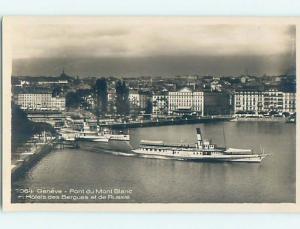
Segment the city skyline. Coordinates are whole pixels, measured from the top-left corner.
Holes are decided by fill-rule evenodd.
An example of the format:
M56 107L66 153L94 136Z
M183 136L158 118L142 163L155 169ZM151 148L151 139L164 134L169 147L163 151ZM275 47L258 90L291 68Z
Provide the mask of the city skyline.
M247 72L254 75L277 75L295 72L295 25L239 25L205 24L201 23L201 18L146 18L107 18L103 17L91 23L84 22L79 23L67 21L59 23L48 24L49 22L32 23L32 19L13 24L12 41L13 75L30 75L34 76L47 75L58 75L63 67L70 75L89 76L120 76L124 77L149 75L154 76L170 76L194 74L205 75L239 75Z

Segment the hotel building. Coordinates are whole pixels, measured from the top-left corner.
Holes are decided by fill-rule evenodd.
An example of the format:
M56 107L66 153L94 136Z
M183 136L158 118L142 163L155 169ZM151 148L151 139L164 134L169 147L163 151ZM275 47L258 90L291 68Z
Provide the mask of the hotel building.
M241 112L254 112L256 115L260 112L267 112L274 111L280 113L285 112L292 113L296 112L296 92L284 92L277 89L270 89L263 91L236 91L234 95L234 113Z
M204 108L204 93L201 91L194 91L187 87L185 87L178 91L170 92L169 91L168 98L168 109L169 109L168 113L171 114L181 114L185 112L195 112L203 116Z
M16 94L15 98L16 102L16 104L20 106L21 109L26 110L47 110L64 111L65 109L65 98L63 97L54 97L52 96L52 92L48 90L34 89L28 89L20 92Z
M259 91L236 91L234 95L234 113L241 112L252 112L257 113L261 111L263 111L263 93Z

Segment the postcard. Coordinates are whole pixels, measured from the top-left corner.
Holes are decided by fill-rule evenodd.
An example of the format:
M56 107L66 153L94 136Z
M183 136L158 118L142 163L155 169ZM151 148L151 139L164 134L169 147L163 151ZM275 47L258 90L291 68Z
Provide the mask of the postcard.
M120 17L24 17L4 17L2 24L3 66L3 203L5 211L72 211L137 212L299 212L299 159L296 155L296 118L297 96L296 92L299 48L299 35L300 19L293 17Z

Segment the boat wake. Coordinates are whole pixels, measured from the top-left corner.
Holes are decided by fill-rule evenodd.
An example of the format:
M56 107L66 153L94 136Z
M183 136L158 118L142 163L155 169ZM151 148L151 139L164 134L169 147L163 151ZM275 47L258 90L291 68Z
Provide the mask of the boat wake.
M114 155L120 156L118 155L131 157L133 156L136 156L136 154L132 153L128 153L120 152L112 151L114 152L109 152L107 153L112 153Z

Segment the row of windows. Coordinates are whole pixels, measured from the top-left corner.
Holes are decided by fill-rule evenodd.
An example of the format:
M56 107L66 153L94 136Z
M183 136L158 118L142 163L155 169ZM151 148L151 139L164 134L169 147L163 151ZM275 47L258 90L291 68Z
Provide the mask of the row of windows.
M190 97L188 98L195 97L203 97L203 95L195 95L189 94L191 95L185 95L179 94L177 95L169 95L169 98L174 97Z
M220 153L213 151L205 151L203 152L193 152L193 155L215 155Z
M169 92L169 96L174 95L196 95L194 94L198 95L201 94L199 95L203 95L203 92Z
M219 154L218 152L210 151L205 151L203 152L193 152L193 155L210 155ZM154 152L168 152L171 150L160 149L144 148L143 149L143 150L151 152L153 151ZM175 154L179 154L181 152L174 150L172 150L172 154L175 155Z

